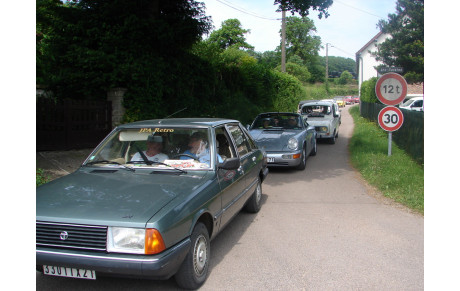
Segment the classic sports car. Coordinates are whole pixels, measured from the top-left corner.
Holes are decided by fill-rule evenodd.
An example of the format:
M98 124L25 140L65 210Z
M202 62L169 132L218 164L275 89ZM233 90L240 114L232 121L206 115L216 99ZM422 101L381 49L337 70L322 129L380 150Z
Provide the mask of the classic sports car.
M36 257L37 269L47 275L92 279L103 275L157 279L167 279L174 275L178 285L184 288L195 289L203 284L208 275L210 256L210 242L242 208L255 214L261 208L262 183L267 175L266 158L248 133L237 120L217 119L163 119L137 122L120 126L114 129L90 155L76 172L38 187L36 195Z
M335 144L337 138L339 133L340 119L340 113L338 109L333 102L327 101L318 101L306 103L302 106L301 111L302 117L308 121L308 123L314 126L317 134L317 138L322 139L328 139L330 143Z
M296 167L300 170L305 169L307 157L310 155L314 156L317 152L316 135L314 127L309 126L307 122L303 122L300 114L294 113L289 113L271 112L259 114L255 119L249 129L251 135L252 135L259 147L263 149L267 155L268 166L277 167Z

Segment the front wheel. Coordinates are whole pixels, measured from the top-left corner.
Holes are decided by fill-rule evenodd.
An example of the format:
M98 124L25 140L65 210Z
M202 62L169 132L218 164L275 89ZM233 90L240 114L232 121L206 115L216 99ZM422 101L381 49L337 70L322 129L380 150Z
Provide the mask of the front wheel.
M210 255L210 243L208 230L203 223L197 223L192 233L191 238L192 245L185 259L175 277L176 282L181 288L188 289L197 289L204 283L208 275Z
M304 170L306 166L306 157L307 159L306 150L306 145L305 145L302 151L300 164L297 166L297 170Z
M314 142L313 148L310 154L310 156L315 156L317 153L317 141L315 137Z

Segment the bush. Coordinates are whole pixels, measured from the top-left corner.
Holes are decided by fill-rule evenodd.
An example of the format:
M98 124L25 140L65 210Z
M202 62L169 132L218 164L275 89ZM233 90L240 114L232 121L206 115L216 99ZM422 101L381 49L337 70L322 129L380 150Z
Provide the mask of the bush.
M373 78L363 82L361 86L361 94L360 99L363 101L370 103L381 103L378 99L376 94L375 92L375 88L377 81L377 77L373 77Z
M36 185L37 187L48 182L49 182L49 178L45 175L43 169L37 168L36 171Z

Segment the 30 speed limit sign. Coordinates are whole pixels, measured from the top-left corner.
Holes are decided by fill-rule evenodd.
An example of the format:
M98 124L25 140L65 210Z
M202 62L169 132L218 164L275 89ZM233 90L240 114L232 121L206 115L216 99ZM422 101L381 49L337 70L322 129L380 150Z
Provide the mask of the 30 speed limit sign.
M399 108L392 106L387 106L380 111L378 116L378 120L380 127L386 131L392 132L397 130L402 126L404 119L404 118L403 114Z

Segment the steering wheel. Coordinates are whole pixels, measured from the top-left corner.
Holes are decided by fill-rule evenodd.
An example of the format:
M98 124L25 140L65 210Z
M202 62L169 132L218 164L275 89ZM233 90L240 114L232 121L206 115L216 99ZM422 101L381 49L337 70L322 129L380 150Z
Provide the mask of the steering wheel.
M195 160L199 162L199 159L191 155L187 154L178 154L174 156L173 155L172 159L182 156L188 157Z

